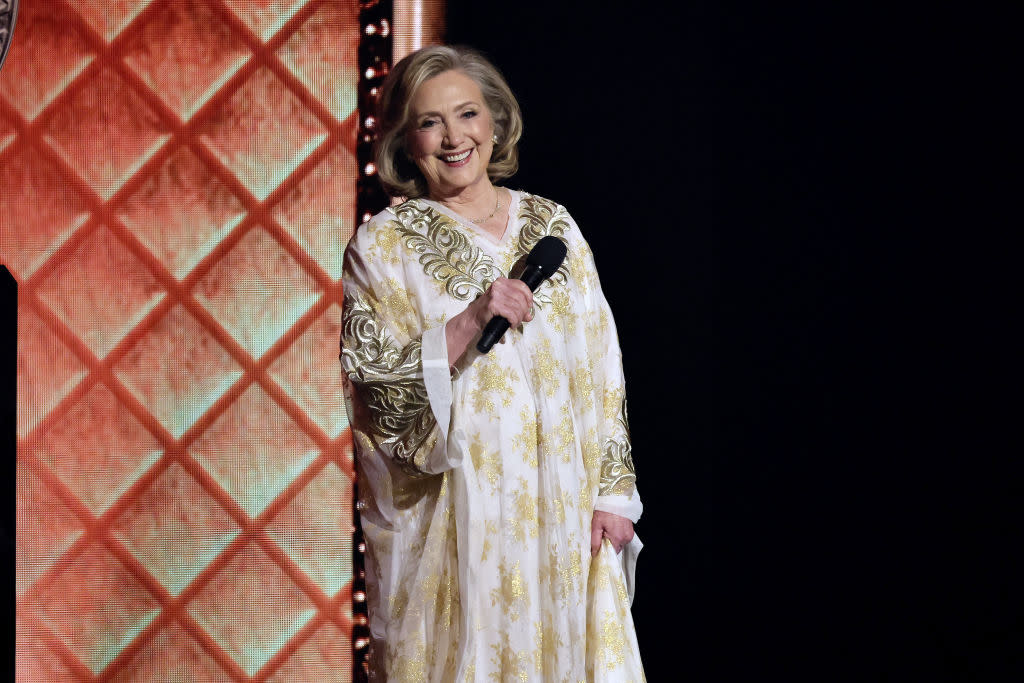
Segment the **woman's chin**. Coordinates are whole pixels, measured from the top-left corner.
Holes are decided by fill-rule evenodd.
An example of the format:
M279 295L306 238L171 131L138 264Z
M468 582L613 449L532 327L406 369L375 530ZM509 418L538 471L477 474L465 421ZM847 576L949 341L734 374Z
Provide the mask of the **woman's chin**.
M439 190L443 194L449 196L459 194L487 181L487 174L477 174L476 173L444 173L439 179L438 187L433 189Z

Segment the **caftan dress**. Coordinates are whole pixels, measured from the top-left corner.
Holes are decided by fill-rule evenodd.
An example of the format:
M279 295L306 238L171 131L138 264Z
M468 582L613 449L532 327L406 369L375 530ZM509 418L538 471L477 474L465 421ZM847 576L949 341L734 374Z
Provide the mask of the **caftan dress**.
M527 193L511 191L510 219L499 241L436 202L414 199L383 211L358 229L346 249L343 274L344 304L341 356L349 393L347 401L356 454L362 526L367 545L365 560L373 679L384 681L642 681L643 676L631 614L633 567L640 544L637 538L618 557L606 539L597 558L590 558L591 519L595 508L637 519L642 509L635 485L619 347L612 315L601 290L591 251L572 218L561 205ZM535 319L507 332L488 354L479 354L474 343L453 369L448 366L444 325L500 276L515 276L533 245L546 234L562 238L569 250L563 266L534 293Z

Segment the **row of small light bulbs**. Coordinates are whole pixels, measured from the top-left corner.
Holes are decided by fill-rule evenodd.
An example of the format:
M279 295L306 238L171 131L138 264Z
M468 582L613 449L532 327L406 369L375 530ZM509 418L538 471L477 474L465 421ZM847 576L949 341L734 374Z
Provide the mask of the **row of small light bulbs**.
M378 18L366 22L362 28L364 41L379 41L383 52L389 56L391 52L391 21L389 17L379 17L381 9L390 14L391 3L368 3L364 6L364 14L369 14L371 10L377 10ZM378 58L373 64L366 65L361 74L360 89L386 76L390 67L390 60ZM368 621L365 589L357 589L352 592L353 627L366 628ZM361 112L361 142L368 146L373 144L377 122L372 106ZM362 635L353 641L354 664L363 671L367 671L367 659L369 652L369 637ZM356 546L358 557L356 564L356 575L361 582L365 580L365 542L360 538ZM360 182L365 185L376 180L377 169L372 160L362 165ZM373 207L360 205L361 222L365 223L384 206ZM375 105L379 92L379 85L373 84L369 87L367 100ZM356 510L363 510L362 502L356 502ZM353 536L357 530L353 522L352 529ZM365 196L360 192L360 199Z
M387 18L383 18L377 23L370 23L365 26L363 31L366 36L378 36L384 40L391 35L391 25ZM368 66L363 73L367 81L377 78L386 76L390 66L387 62L382 62L375 65ZM362 120L363 128L363 140L368 143L372 143L377 119L369 112ZM372 161L365 164L362 170L363 176L368 178L376 175L376 166ZM379 94L379 88L375 86L369 89L370 96L375 100ZM362 214L362 222L367 222L373 215L367 211Z

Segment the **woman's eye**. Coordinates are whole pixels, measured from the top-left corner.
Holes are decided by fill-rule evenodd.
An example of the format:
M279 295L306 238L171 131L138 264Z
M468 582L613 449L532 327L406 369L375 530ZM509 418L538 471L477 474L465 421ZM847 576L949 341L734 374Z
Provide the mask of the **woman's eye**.
M474 110L469 110L463 113L463 118L471 118L476 116L477 112Z
M425 120L420 124L420 128L423 129L429 128L435 125L438 122L435 120Z

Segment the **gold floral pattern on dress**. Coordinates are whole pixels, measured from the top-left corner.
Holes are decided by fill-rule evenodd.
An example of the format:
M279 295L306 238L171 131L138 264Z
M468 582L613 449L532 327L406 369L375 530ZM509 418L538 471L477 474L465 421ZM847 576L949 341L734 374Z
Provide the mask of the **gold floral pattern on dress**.
M533 669L532 664L532 658L528 652L519 651L513 647L507 633L502 633L501 642L491 644L494 654L491 659L493 668L488 677L500 683L508 681L520 681L525 682L530 680Z
M511 515L508 521L509 531L513 539L522 544L526 543L528 538L537 539L539 529L538 514L538 502L535 494L531 493L526 478L518 477L519 487L512 495Z
M422 476L428 438L437 436L435 432L436 423L421 375L421 343L417 339L400 348L394 339L377 321L374 303L361 295L348 294L345 298L342 329L342 364L348 378L368 410L372 428L380 443L392 447L395 461L410 476Z
M582 453L585 466L588 471L597 471L602 453L601 445L599 441L597 428L593 427L587 431L582 443Z
M522 454L524 463L532 467L537 467L538 463L537 455L538 441L537 421L535 412L527 404L521 408L519 416L522 424L520 432L512 438L512 446Z
M549 526L557 527L565 523L566 519L566 508L572 509L573 505L569 492L563 491L560 498L556 497L549 500L543 497L539 499L540 514L539 519L539 523L541 528Z
M584 243L568 252L566 260L568 271L578 284L583 294L587 294L598 285L598 281L592 255L589 249Z
M603 406L604 410L603 415L605 422L610 423L616 421L618 414L624 410L624 401L625 393L622 387L618 386L607 386L605 390L603 398Z
M509 568L504 561L499 564L499 586L491 590L491 606L500 606L503 611L513 623L521 617L530 606L530 599L524 578L520 569L520 563L517 559Z
M475 361L480 364L475 374L474 389L469 393L474 409L478 412L496 413L494 399L499 398L504 407L510 407L514 393L514 388L519 381L519 376L515 369L502 367L491 353Z
M389 673L389 678L402 683L410 683L426 681L428 665L427 660L427 651L422 634L416 634L420 636L411 643L402 643L402 648L394 647L390 657L394 663Z
M588 348L593 352L600 353L605 353L608 348L606 336L609 325L609 319L605 309L591 312L587 320L585 328L585 334Z
M497 491L499 482L502 475L502 465L499 452L482 440L479 433L475 433L469 445L469 453L479 482L485 481L489 484L492 493Z
M400 233L396 230L394 222L387 222L377 226L374 232L374 242L367 252L367 261L372 263L378 258L386 264L394 265L399 264L401 260L399 248L400 238Z
M560 328L563 334L568 335L572 335L576 333L577 323L577 314L573 312L574 307L567 291L562 288L557 288L550 294L551 308L551 312L554 324Z
M563 463L570 463L576 452L574 446L576 436L574 423L569 405L561 405L561 419L557 426L542 435L542 448L558 456Z
M548 588L549 598L563 608L568 607L570 599L579 595L583 573L583 567L580 554L571 548L560 548L558 544L551 544L547 554L546 562L541 568L541 580Z
M401 283L396 278L392 277L381 281L376 298L379 308L377 312L381 316L391 321L394 331L407 337L411 337L413 331L412 326L416 324L417 318L414 299Z
M585 363L578 363L577 368L570 375L570 392L576 405L582 406L586 411L592 409L594 405L594 397L596 390L596 386L593 379L593 372Z
M587 478L582 478L579 482L578 496L579 498L578 509L585 510L593 509L593 503L592 490L590 482Z
M398 587L394 593L390 596L389 603L391 614L393 619L399 620L404 614L409 601L409 594L406 587L403 585Z
M422 594L435 596L434 605L435 612L433 622L438 627L446 630L459 627L455 620L458 615L459 595L458 586L447 566L437 581L431 581Z
M565 365L555 357L550 340L542 334L537 342L530 369L530 374L536 390L541 391L550 398L554 396L561 386L562 378L565 373Z
M461 301L469 301L485 291L490 284L501 275L491 258L461 230L456 222L425 204L416 200L410 200L393 209L399 221L394 225L402 235L403 244L419 256L418 260L427 275L440 284L449 295Z
M605 610L600 623L600 648L598 652L598 659L610 670L622 665L625 659L625 650L627 646L627 642L624 625L622 618L611 610Z
M484 526L485 534L482 546L481 561L480 559L481 564L487 561L489 553L493 549L493 545L491 539L497 536L499 532L496 521L491 520L487 520Z

